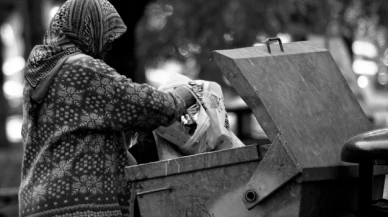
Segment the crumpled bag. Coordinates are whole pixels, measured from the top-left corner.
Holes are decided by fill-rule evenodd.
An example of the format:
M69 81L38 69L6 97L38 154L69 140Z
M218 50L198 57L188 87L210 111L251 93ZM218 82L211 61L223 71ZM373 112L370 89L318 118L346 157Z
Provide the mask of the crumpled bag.
M204 152L208 151L205 145L201 145L205 142L206 137L202 135L204 135L208 129L210 125L210 121L208 116L203 106L199 105L199 110L195 112L196 118L192 117L191 124L185 124L186 121L184 120L180 122L177 121L168 127L164 127L162 126L155 130L155 132L166 140L173 144L177 146L180 152L184 155L190 155Z
M179 82L158 88L164 91L170 91L179 86L186 86L196 97L197 103L189 108L186 115L182 116L181 121L177 121L168 127L161 126L153 132L158 150L159 160L171 159L187 155L191 155L206 152L231 148L242 147L244 145L234 134L230 129L227 113L225 109L224 101L221 87L217 83L208 81L198 80L193 81L187 81Z
M245 146L235 135L230 129L230 125L224 103L224 100L221 86L215 82L212 82L200 80L189 82L189 84L192 88L193 92L195 93L206 109L206 113L207 113L210 120L210 125L206 133L206 145L212 150L220 150L225 149Z

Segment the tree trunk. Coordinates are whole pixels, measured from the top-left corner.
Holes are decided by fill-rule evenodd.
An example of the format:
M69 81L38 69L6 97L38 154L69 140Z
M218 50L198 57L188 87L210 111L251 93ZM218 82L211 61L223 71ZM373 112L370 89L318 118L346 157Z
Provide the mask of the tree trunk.
M22 13L26 16L23 16L24 20L23 19L24 25L23 31L24 29L23 35L25 43L25 56L27 59L32 49L35 45L43 43L43 38L45 31L43 21L43 9L42 11L43 0L29 0L27 1L20 1Z
M114 6L117 10L127 27L127 32L113 44L113 48L107 56L106 61L109 65L116 69L119 73L131 78L135 81L141 83L145 81L144 73L137 74L137 62L135 53L136 39L136 28L138 21L143 17L144 11L146 7L152 0L147 0L131 2L127 1L119 0L109 0Z
M8 113L8 104L4 96L3 87L2 89L4 82L4 75L2 69L2 67L0 67L0 148L5 148L9 147L9 143L6 134L6 121ZM3 56L1 51L0 53L0 66L4 65L3 64ZM4 50L3 49L3 45L1 39L0 41L0 51ZM0 24L1 25L2 21Z

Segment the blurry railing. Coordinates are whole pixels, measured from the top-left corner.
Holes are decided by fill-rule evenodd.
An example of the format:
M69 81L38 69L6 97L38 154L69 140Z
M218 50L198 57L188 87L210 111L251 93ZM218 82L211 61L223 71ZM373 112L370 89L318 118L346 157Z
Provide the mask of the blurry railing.
M0 189L0 217L14 217L18 216L18 188L4 188Z

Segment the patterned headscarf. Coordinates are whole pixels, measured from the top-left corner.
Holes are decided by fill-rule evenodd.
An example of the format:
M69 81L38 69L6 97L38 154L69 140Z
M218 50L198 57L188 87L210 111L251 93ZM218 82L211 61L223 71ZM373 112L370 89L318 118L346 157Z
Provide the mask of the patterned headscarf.
M40 80L52 70L60 60L75 53L80 52L91 56L97 58L101 52L103 52L106 46L125 33L126 27L113 5L106 0L68 0L58 11L51 22L50 26L45 35L43 45L36 46L32 51L26 65L25 74L25 78L34 89L37 86Z

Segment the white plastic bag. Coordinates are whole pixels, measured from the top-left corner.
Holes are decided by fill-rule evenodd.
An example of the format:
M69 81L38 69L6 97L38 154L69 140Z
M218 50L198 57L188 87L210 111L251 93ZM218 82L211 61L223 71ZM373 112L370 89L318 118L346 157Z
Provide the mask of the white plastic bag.
M177 121L168 127L159 127L154 131L154 135L156 142L158 151L159 159L163 160L175 158L182 156L196 154L211 151L239 147L245 146L230 130L221 87L217 83L200 80L186 81L176 83L158 88L164 91L170 91L179 86L188 86L197 97L197 104L188 109L189 114L182 118L181 122Z
M160 136L165 140L177 146L178 151L183 155L190 155L198 153L207 152L206 147L203 145L206 138L204 135L209 127L210 123L209 118L205 110L201 104L198 101L197 104L189 108L187 113L191 115L186 115L181 119L190 119L190 120L176 121L171 125L167 127L159 126L154 132L154 137ZM188 82L184 81L185 82L178 82L160 87L159 89L165 91L170 91L177 87L182 86L187 86ZM159 157L162 158L167 155L160 156L161 153L165 153L161 149L166 149L165 145L169 145L157 141L164 141L156 138ZM190 124L184 123L188 121L192 121Z
M205 108L206 108L206 112L210 120L210 125L206 133L206 146L208 146L208 150L220 150L224 149L240 147L245 146L234 134L230 129L227 113L225 108L223 95L221 86L214 82L205 81L201 80L196 80L188 83L190 84L192 90L196 93L198 98L202 101Z
M198 153L206 152L206 146L201 144L204 144L206 138L205 136L210 124L209 118L204 108L200 105L200 109L198 112L196 120L192 120L196 122L190 125L194 126L189 126L177 121L168 127L164 127L162 126L156 129L155 132L166 140L172 143L177 146L180 152L184 155L190 155ZM193 129L190 127L195 127L194 131L192 134Z

